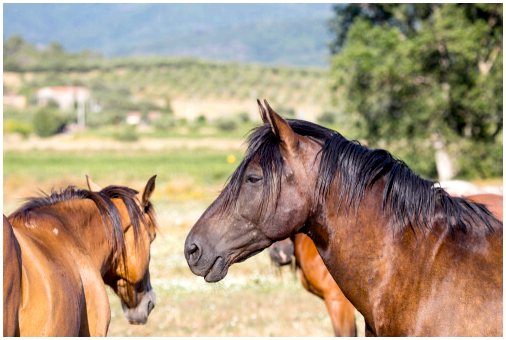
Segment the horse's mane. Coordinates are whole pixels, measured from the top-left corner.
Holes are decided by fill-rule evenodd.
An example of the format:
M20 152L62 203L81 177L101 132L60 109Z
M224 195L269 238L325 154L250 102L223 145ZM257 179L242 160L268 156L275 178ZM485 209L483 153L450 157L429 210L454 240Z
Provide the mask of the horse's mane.
M134 237L137 242L141 226L141 223L146 223L144 215L136 196L137 190L122 186L109 186L97 192L84 189L80 189L73 186L69 186L59 191L53 190L48 194L41 192L42 196L28 198L26 202L11 215L12 218L26 220L36 216L37 210L44 207L50 207L57 203L78 200L88 199L94 202L99 212L107 239L112 248L113 258L113 263L117 263L120 258L125 258L126 254L126 249L120 213L111 199L121 199L126 207L134 233ZM153 217L153 208L149 203L145 210L149 217Z
M318 172L314 200L319 204L323 204L332 188L337 189L338 203L337 209L344 209L357 212L366 192L382 178L385 182L382 201L383 210L393 217L391 221L397 229L408 226L414 230L418 226L422 231L431 229L436 221L440 221L447 226L452 234L456 231L466 232L471 225L479 223L484 224L489 231L493 231L493 225L499 222L484 205L463 198L450 196L444 189L435 186L435 182L419 177L403 162L394 158L388 151L381 149L370 149L355 141L348 140L337 132L310 122L292 119L287 121L296 134L313 138L322 144L320 165ZM270 126L265 124L252 130L248 138L248 146L244 159L229 180L222 193L224 199L222 209L227 209L234 204L239 194L247 166L253 159L257 159L264 176L263 190L265 198L262 208L273 199L273 195L279 195L280 182L275 175L282 173L284 165L279 146L279 140L271 130Z

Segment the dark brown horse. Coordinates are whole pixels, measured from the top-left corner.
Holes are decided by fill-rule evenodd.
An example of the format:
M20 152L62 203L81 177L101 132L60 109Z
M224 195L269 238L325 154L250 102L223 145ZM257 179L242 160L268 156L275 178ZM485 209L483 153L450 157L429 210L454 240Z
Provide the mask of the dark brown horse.
M313 294L323 299L330 317L335 336L357 336L357 330L355 320L355 309L342 292L339 287L326 268L311 239L305 234L299 233L289 238L276 242L269 247L269 254L273 262L280 266L290 264L293 255L295 258L296 266L300 271L300 279L304 288Z
M153 208L149 200L155 186L155 175L148 182L141 197L134 189L118 186L109 186L99 191L86 190L69 187L59 192L54 191L49 195L31 199L4 221L4 335L39 336L49 336L106 335L110 319L110 309L104 282L112 287L121 300L127 319L132 323L146 323L149 312L154 308L155 296L150 283L149 271L150 245L156 235L156 221ZM6 295L6 290L15 293ZM5 278L10 278L6 285Z
M453 335L502 336L502 223L483 205L464 198L453 197L430 181L420 178L403 163L395 159L386 150L373 150L348 140L338 133L312 123L297 120L285 121L265 103L265 108L258 102L264 124L252 133L245 157L223 191L192 228L185 241L185 256L192 272L212 283L225 277L230 265L254 255L274 242L299 232L306 233L313 241L327 268L345 295L364 317L368 333L376 335Z

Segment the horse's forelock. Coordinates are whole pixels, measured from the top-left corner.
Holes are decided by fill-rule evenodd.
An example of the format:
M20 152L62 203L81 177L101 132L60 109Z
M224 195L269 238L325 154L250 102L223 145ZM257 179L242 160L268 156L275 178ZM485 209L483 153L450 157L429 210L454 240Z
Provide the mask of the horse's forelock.
M226 185L221 194L223 201L219 208L221 212L225 212L233 206L237 200L243 182L246 169L251 162L257 162L261 168L264 177L263 184L263 196L267 198L261 202L259 213L262 213L272 201L277 202L277 195L279 194L280 184L278 177L282 173L284 165L283 159L279 147L279 141L268 125L263 125L251 131L248 137L248 146L244 158L237 168L228 180Z

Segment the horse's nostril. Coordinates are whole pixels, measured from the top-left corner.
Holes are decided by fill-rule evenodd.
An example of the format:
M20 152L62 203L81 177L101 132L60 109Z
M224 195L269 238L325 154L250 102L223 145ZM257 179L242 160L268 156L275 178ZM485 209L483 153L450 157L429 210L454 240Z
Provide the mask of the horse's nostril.
M200 248L194 243L192 243L187 249L187 253L189 262L192 264L193 264L197 263L200 257L201 253Z
M153 310L155 306L153 302L151 301L149 301L148 304L148 314Z

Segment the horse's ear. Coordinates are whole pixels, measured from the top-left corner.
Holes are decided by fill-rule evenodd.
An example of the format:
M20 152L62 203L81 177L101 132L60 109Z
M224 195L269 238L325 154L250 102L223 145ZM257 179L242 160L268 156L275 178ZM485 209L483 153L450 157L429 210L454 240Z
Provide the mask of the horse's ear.
M266 110L261 103L259 99L257 99L257 102L259 110L260 115L262 120L264 124L270 124L268 118L267 119L267 114Z
M90 177L87 174L86 176L86 180L88 188L91 191L95 191L97 192L102 190L102 189L99 185L92 181Z
M290 152L295 152L298 147L298 139L296 134L285 119L284 119L272 109L266 100L264 98L264 102L267 109L266 116L273 132L281 141L285 149Z
M144 206L148 203L151 196L155 188L156 176L158 175L153 175L148 181L144 189L142 197L142 203Z

